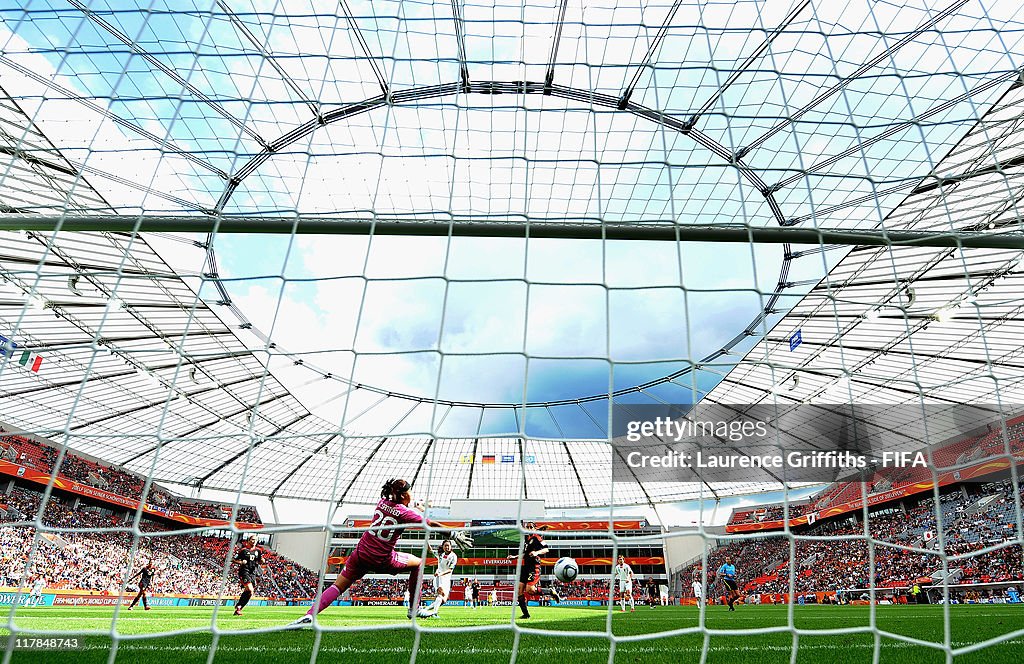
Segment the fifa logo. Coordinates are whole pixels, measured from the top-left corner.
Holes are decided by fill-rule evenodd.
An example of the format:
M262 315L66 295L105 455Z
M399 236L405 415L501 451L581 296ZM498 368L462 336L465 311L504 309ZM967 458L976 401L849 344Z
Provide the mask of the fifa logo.
M9 360L26 369L34 373L38 373L43 362L44 357L30 350L19 349L18 344L12 340L0 334L0 366L6 364Z

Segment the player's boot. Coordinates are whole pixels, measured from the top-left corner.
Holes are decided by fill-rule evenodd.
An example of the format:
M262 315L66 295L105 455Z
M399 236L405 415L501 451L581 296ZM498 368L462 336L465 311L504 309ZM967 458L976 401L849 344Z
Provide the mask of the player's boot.
M240 616L242 615L242 611L241 607L235 607L234 611L234 615L236 616Z
M551 589L551 594L553 598L554 598L556 602L561 603L563 600L563 598L553 586Z
M313 624L313 618L310 614L306 614L301 617L288 624L287 627L295 629L307 627Z

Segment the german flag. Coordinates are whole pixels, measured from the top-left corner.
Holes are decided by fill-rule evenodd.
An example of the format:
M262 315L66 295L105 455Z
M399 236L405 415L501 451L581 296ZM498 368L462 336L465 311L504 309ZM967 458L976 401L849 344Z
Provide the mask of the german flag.
M481 456L481 464L496 464L496 456L493 454L486 454Z

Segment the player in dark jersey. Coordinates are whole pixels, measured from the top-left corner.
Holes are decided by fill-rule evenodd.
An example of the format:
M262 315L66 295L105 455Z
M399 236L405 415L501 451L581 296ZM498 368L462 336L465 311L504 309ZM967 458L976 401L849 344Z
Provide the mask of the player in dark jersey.
M262 552L256 548L255 538L249 538L243 541L242 547L235 556L234 561L239 563L239 581L243 591L235 604L234 615L238 616L242 615L242 611L254 593L254 581L263 562Z
M477 579L473 579L471 586L471 597L472 607L475 609L480 607L480 591L481 587L479 582Z
M647 594L650 608L654 608L658 603L658 597L659 593L658 584L654 577L649 576L645 587Z
M527 595L546 595L551 597L557 602L561 602L562 598L554 588L543 589L539 588L541 556L547 554L549 550L543 541L543 537L537 532L529 532L526 537L520 569L519 581L517 590L518 604L522 612L521 619L529 619L530 615L528 610ZM536 523L527 521L522 526L528 531L538 531ZM507 559L516 559L518 555L512 554Z
M141 600L145 611L150 610L147 599L148 590L152 582L155 575L155 569L151 559L133 579L133 581L137 579L139 591L129 606L127 610L131 611L141 598Z

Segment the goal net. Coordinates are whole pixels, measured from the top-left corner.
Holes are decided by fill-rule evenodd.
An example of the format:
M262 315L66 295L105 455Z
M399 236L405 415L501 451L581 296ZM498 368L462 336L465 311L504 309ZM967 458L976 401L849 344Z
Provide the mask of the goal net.
M309 662L329 657L519 661L544 655L652 662L665 655L834 658L836 634L871 661L892 656L1010 658L1024 636L1017 605L1024 574L1020 468L1024 447L1021 193L1024 31L1019 4L1007 1L618 0L294 2L70 0L0 4L0 599L5 664L34 648L86 647L114 660L156 650L199 652L211 661L266 657ZM437 619L406 616L419 597L433 604L441 544L459 530L475 536ZM377 505L388 480L411 484L411 508L423 510L431 524L410 526ZM363 565L363 536L380 539L396 556ZM579 579L555 582L551 565L561 556L577 559ZM454 604L476 578L483 607L468 615ZM287 625L330 599L306 631ZM345 571L360 584L326 594ZM629 596L645 616L625 623ZM837 614L809 605L848 604Z

